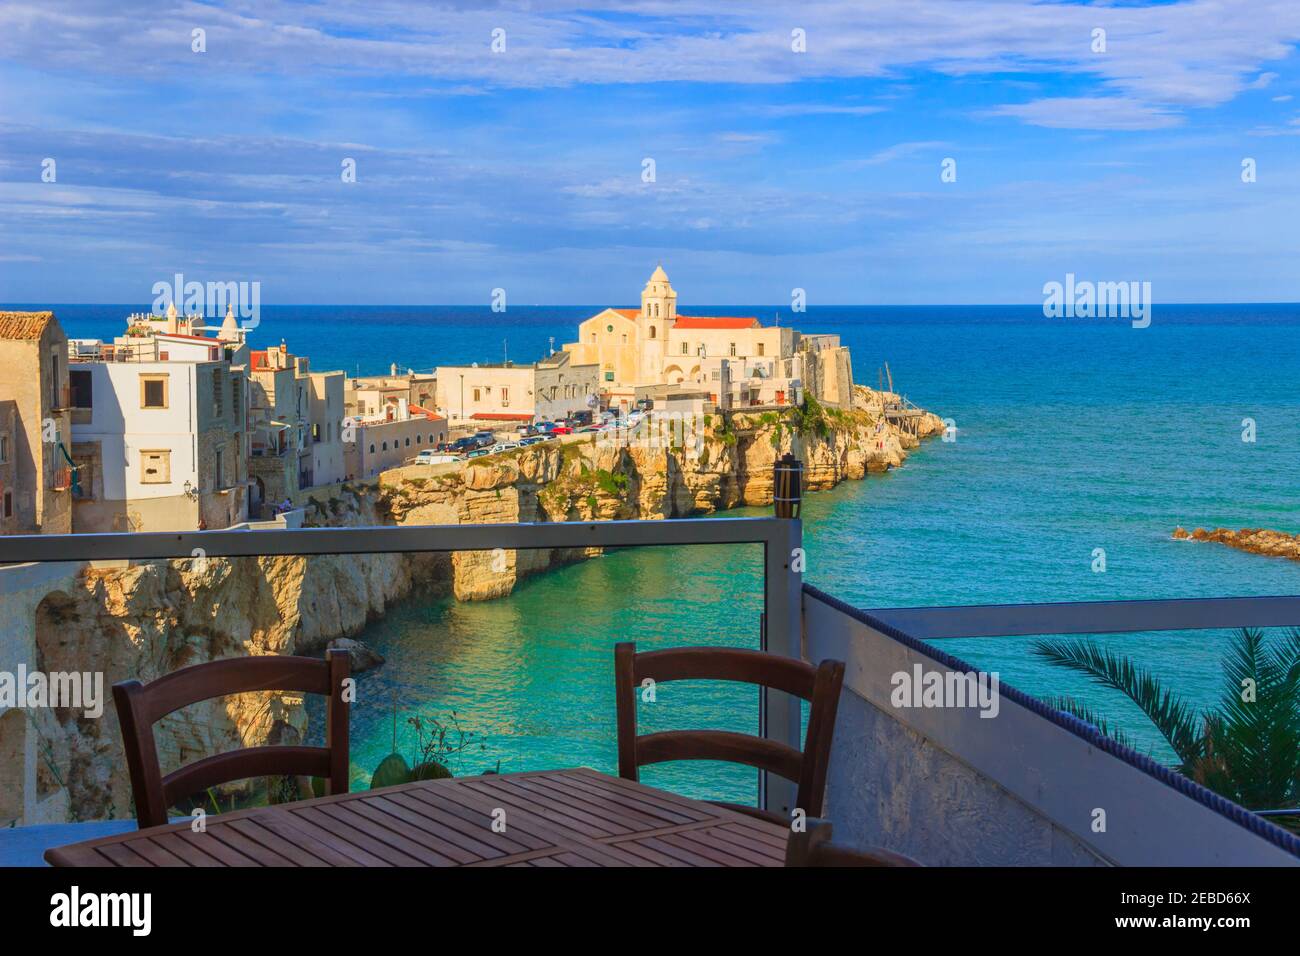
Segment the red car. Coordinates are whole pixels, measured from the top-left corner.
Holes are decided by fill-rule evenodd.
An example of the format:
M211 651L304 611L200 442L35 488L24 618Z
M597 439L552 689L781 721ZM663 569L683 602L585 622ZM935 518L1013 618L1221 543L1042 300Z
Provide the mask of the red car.
M566 425L553 427L548 433L553 436L568 435L573 433L573 428Z

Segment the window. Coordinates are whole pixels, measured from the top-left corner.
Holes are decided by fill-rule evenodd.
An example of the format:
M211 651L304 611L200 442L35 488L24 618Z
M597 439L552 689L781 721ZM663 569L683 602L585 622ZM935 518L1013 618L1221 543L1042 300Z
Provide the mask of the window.
M311 427L312 429L312 439L313 443L320 442L322 439L321 425L318 423L313 423Z
M140 375L141 393L141 409L164 409L168 407L168 375Z
M7 519L13 517L13 496L11 491L5 491L3 499L3 517Z
M213 487L215 491L226 487L224 475L224 449L217 449L215 453L214 468L214 482Z
M607 333L611 333L615 330L612 324L608 325L606 329Z
M411 443L410 437L409 436L405 438L405 447L409 447Z
M765 355L765 344L760 341L757 345L757 355L761 357Z
M604 374L604 380L607 382L614 382L614 371L606 371Z
M382 450L387 452L388 448L388 444L385 440L382 444Z
M501 392L501 403L502 407L509 407L509 391L508 387L502 387Z
M431 445L435 442L435 437L432 433L428 436L428 440Z
M84 409L89 409L93 407L92 394L92 373L87 370L71 370L69 374L70 378L71 404L73 408Z
M423 443L423 436L417 433L416 440L416 444L419 445Z
M649 339L656 339L656 327L652 325L649 328Z
M374 454L376 450L375 446L372 442L369 446L369 452L370 454Z
M681 342L681 355L689 355L689 343L685 341Z
M141 450L141 484L163 484L170 483L170 450Z
M56 350L51 356L51 408L63 408L67 403L63 400L62 391L60 385L60 358Z
M729 344L729 352L730 356L735 357L737 353L736 348L736 343L733 342Z
M480 388L473 388L473 401L476 403L480 401Z
M0 433L0 464L8 463L10 456L10 437L8 433Z
M214 368L212 381L213 385L213 416L218 418L224 416L224 405L225 383L222 368Z

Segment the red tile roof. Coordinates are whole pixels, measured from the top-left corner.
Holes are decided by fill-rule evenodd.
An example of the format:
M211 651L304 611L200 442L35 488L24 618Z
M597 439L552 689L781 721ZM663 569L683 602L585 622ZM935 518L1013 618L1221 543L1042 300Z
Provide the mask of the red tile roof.
M0 313L0 339L13 340L31 340L40 338L50 321L55 319L52 311L32 312L16 312L6 311Z
M679 315L676 319L676 327L688 329L744 329L761 327L760 322L754 317L708 316L689 316ZM629 319L635 319L640 313L639 309L614 308L613 311Z
M675 325L676 328L691 329L745 329L761 327L759 321L753 317L707 316L688 316L678 315Z
M421 406L413 404L408 404L409 411L414 414L424 414L429 420L436 421L443 420L442 416Z

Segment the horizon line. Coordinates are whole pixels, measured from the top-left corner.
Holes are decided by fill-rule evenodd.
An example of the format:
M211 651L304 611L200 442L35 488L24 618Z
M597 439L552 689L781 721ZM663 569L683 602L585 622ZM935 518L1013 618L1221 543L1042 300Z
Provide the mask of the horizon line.
M806 306L804 310L814 308L1013 308L1042 307L1042 301L1029 302L900 303L860 302L829 302ZM260 307L281 308L324 307L407 308L441 308L492 309L489 303L453 303L433 302L411 303L369 302L284 302L280 303L261 303ZM1232 301L1189 301L1153 303L1157 307L1215 306L1300 306L1300 300L1236 300ZM80 307L89 306L135 308L138 304L106 301L80 302L0 302L0 309L53 309L66 306ZM636 306L603 305L588 303L527 303L509 306L497 314L507 314L511 308L592 308L602 311L606 309L635 308ZM715 302L688 305L690 309L740 306L751 309L791 310L791 306L734 302Z

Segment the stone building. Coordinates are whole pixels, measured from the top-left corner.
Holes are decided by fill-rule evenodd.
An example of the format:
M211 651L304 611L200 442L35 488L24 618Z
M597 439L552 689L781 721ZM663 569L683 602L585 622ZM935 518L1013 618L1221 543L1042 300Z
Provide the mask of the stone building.
M52 311L35 312L0 312L0 475L5 483L0 491L0 533L69 533L72 529L72 491L74 480L70 450L71 436L67 338Z
M407 403L404 399L400 404L386 408L381 416L368 419L352 420L350 424L354 440L345 444L346 471L350 480L373 477L386 470L401 466L424 450L436 448L448 440L448 421L430 409Z
M662 267L657 267L642 291L640 309L606 309L580 324L578 341L563 346L576 363L595 363L599 368L601 394L610 408L628 408L635 403L638 386L698 384L710 389L719 407L786 406L800 401L806 391L825 403L847 408L851 400L851 366L846 348L823 342L814 357L818 373L812 385L804 381L809 358L801 333L790 327L764 326L754 317L680 315L677 310L677 295ZM726 377L730 383L727 388L716 387Z

